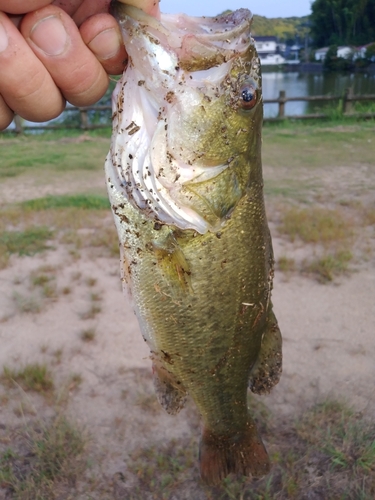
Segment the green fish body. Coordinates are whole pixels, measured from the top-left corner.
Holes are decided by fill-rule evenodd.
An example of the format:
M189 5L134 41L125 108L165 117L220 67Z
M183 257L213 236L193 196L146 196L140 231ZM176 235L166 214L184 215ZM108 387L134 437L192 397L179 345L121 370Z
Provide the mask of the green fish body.
M250 34L251 14L245 9L212 19L162 15L158 21L133 7L113 2L112 9L120 24L129 56L129 64L113 95L113 132L111 149L106 160L106 173L110 199L120 240L122 280L132 299L144 338L150 346L156 392L161 405L173 415L182 408L188 394L194 400L204 424L200 448L201 477L209 484L216 484L231 472L260 477L269 471L269 459L247 405L248 386L255 393L266 393L278 382L281 372L281 335L272 309L271 296L274 264L271 239L264 208L261 155L262 99L259 61Z

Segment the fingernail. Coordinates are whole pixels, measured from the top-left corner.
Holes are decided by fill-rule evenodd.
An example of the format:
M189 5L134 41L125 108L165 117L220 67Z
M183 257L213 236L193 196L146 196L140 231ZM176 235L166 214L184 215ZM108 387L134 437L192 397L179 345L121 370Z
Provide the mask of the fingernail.
M7 32L1 22L0 24L0 52L1 52L5 51L8 46L8 39Z
M66 47L68 38L65 28L59 18L54 16L51 16L39 21L33 28L30 34L31 39L46 55L53 56L61 55L64 51Z
M109 59L115 56L119 50L121 42L117 33L114 28L110 28L98 34L88 45L91 51L99 58L104 60Z

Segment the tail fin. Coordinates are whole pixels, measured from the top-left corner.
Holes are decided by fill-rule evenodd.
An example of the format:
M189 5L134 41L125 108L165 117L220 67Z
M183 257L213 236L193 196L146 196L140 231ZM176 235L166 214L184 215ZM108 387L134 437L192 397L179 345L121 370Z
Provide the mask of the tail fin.
M225 478L228 474L233 473L247 476L251 475L257 478L262 477L268 473L270 469L270 464L268 454L258 433L254 422L250 422L244 432L225 437L216 435L206 428L203 431L200 447L200 469L202 480L209 485L215 485Z

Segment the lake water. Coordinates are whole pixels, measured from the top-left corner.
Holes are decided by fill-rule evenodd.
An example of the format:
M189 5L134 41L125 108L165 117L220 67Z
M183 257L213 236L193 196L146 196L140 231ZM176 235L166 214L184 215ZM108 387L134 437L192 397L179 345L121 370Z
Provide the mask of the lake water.
M342 95L347 87L354 87L354 95L363 94L375 94L375 74L349 74L327 73L316 74L292 72L264 72L262 76L263 84L263 99L269 99L278 98L280 90L284 90L287 96L291 97L321 95ZM326 102L318 102L310 103L301 101L286 103L285 110L286 115L299 115L307 113L318 112L327 106L333 106L338 105L338 101ZM278 115L278 104L264 104L264 113L265 117L273 117Z

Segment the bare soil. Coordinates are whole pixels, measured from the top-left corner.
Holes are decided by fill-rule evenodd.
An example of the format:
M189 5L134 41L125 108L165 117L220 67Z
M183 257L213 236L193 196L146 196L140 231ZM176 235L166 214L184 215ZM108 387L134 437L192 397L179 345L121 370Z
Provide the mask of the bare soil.
M134 478L129 470L129 457L136 449L156 443L169 443L175 439L183 441L198 433L198 420L191 403L176 417L169 416L158 406L153 393L149 354L130 305L121 290L118 259L101 256L95 257L86 249L73 257L66 246L62 246L28 258L12 255L9 267L0 271L0 371L6 366L18 369L30 363L45 363L53 374L56 390L53 400L24 390L16 384L11 390L0 384L0 449L8 447L12 432L29 421L47 418L59 407L88 433L92 458L90 492L86 495L88 480L84 478L76 498L128 498L124 482L130 487ZM329 397L346 401L357 410L371 417L375 417L375 275L374 256L370 255L367 262L356 263L352 272L324 285L311 278L297 273L276 273L273 296L274 307L284 339L284 366L281 381L271 394L260 399L280 421L299 415L310 406ZM319 190L344 197L352 192L354 198L364 195L366 203L375 201L367 186L374 184L375 166L373 162L354 169L342 164L342 170L330 170L320 177ZM3 182L0 192L1 203L41 196L74 191L71 176L63 174L57 182L25 177L24 183L12 178ZM40 297L30 283L32 272L46 268L53 277L57 292L54 297ZM271 216L276 260L286 252L290 258L299 258L300 251L309 253L299 245L293 247L276 233L277 216ZM103 191L102 174L95 172L87 183L94 190ZM283 173L266 164L266 177L278 181ZM107 481L108 493L93 484L93 475L100 484ZM92 338L85 341L82 334L86 330L94 332ZM270 205L275 214L280 205L273 198ZM37 304L36 310L27 306L34 300ZM5 498L5 494L0 485L0 498ZM375 234L368 236L373 246ZM312 199L317 194L310 191Z

